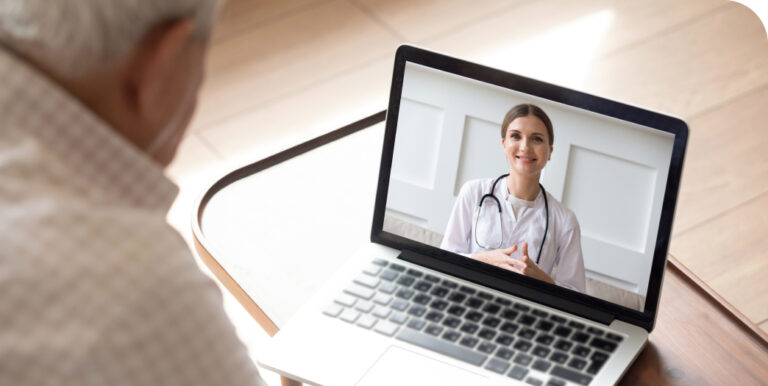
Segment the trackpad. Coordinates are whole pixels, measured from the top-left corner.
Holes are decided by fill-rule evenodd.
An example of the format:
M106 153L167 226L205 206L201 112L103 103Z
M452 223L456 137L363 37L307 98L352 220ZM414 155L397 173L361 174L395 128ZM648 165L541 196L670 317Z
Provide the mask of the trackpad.
M445 385L475 385L486 380L483 375L475 373L459 368L447 363L418 354L396 346L391 346L387 350L357 383L358 386L399 385L411 384L420 385L440 384Z

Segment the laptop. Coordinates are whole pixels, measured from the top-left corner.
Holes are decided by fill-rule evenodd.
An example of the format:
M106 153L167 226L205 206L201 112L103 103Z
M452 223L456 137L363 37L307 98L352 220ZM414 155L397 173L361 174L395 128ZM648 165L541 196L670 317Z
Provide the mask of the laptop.
M689 130L681 119L403 44L396 51L370 241L275 335L258 360L261 366L307 384L338 385L480 385L511 384L554 385L600 385L617 383L644 347L654 326ZM540 191L533 197L510 197L511 182L547 157L545 166L537 172ZM495 251L517 261L524 261L522 243L526 243L525 268L488 259L484 252ZM529 108L520 115L521 106L536 106L535 112Z

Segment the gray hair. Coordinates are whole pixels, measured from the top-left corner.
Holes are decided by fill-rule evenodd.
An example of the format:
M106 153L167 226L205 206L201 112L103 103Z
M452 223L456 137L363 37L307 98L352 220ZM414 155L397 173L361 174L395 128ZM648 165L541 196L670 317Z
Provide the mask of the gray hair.
M206 37L210 34L214 16L219 0L0 0L0 44L33 61L61 77L72 78L87 73L95 68L113 65L125 58L150 29L164 22L186 17L195 21L197 36Z

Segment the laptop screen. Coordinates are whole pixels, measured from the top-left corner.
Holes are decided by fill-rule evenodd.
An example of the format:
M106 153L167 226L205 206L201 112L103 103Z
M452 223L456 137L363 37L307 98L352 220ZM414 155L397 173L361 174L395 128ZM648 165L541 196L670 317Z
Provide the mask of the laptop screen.
M659 235L676 137L676 133L597 112L574 103L555 86L545 84L543 92L527 93L516 87L507 87L466 76L459 70L451 72L405 60L399 97L396 126L382 231L536 280L644 313ZM667 218L662 230L662 246L666 255L671 218Z

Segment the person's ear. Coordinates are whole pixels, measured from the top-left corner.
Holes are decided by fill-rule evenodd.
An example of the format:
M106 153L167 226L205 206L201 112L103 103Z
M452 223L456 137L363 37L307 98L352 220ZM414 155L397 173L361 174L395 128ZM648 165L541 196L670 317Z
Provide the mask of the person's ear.
M550 146L550 150L548 158L548 161L551 160L551 156L552 154L554 149L553 146Z
M132 58L128 63L125 76L128 104L140 116L145 118L152 115L152 109L164 98L165 81L174 70L195 29L194 21L185 18L163 23L150 30L137 46L133 53Z

